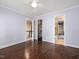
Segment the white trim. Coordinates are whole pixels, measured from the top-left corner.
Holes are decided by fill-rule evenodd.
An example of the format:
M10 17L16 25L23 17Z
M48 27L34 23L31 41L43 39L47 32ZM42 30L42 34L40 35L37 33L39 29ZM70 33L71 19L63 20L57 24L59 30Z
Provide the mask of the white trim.
M44 40L42 41L53 43L54 45L53 40Z
M2 6L1 4L0 7L1 8L8 9L10 11L15 12L15 13L26 17L30 17L31 16L27 16L18 12L17 12L11 8Z
M66 46L74 48L79 48L79 46L75 45L68 44L64 44L64 46ZM51 42L53 41L44 40L43 41L55 44L56 43Z
M77 6L74 6L67 8L60 10L53 12L52 13L54 14L67 11L71 9L78 8L79 6L79 5L75 5ZM49 15L51 13L50 11Z
M64 44L64 46L67 46L75 48L79 48L79 46L75 45L68 44Z
M0 45L0 49L6 48L20 43L27 41L25 40L22 41L18 42L5 45L1 46Z
M25 26L24 24L25 30L25 41L27 38L27 31L26 33L27 29L27 26L26 22L28 21L32 21L32 25L33 25L33 21L32 18L26 18L25 21ZM33 33L31 34L33 35ZM33 36L32 37L33 40ZM32 28L32 30L33 30L33 29Z
M79 6L79 5L75 5L77 6L74 6L66 8L59 10L55 11L51 12L53 11L47 13L41 14L43 15L36 16L34 17L38 17L50 14L52 14L50 13L54 14L66 11L74 8L78 8Z
M53 17L53 43L55 43L55 17L60 16L64 16L64 42L65 40L65 22L66 18L65 20L66 16L65 13L63 14L58 14Z
M54 16L53 19L53 43L55 43L55 17L57 16Z

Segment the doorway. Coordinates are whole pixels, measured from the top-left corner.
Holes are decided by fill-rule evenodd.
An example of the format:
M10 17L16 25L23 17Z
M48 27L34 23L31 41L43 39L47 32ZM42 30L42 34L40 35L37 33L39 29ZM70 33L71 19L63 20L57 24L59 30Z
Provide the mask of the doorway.
M42 41L42 19L41 19L39 20L38 21L38 41Z
M31 40L32 40L32 20L26 20L26 39Z
M64 43L64 20L65 20L64 16L56 16L55 19L55 29L54 27L55 31L55 44L58 44L63 45Z

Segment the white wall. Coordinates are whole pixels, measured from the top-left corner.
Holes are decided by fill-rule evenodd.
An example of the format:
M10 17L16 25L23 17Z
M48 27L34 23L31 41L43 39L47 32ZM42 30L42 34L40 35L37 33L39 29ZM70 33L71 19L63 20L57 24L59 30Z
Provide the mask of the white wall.
M25 23L24 22L26 17L16 13L7 9L3 8L0 7L0 48L2 48L16 44L22 42L24 42L25 38L25 32L24 29L25 31L24 27Z
M65 41L65 45L67 45L77 47L79 48L79 7L71 9L67 11L66 10L66 15L65 28L66 26L65 31L65 39L66 37Z
M55 39L54 38L53 32L54 28L53 30L54 24L54 16L59 15L57 16L62 15L66 16L65 17L65 26L64 24L65 28L65 33L64 38L65 36L64 42L65 40L64 45L65 45L74 47L79 48L79 6L76 7L75 5L75 7L66 9L61 11L58 11L53 13L53 12L43 15L35 17L35 21L36 20L40 18L43 19L43 40L46 41L54 43Z
M55 15L65 15L65 45L70 46L76 47L79 48L79 25L78 27L79 23L79 19L78 21L79 17L79 7L75 7L77 8L74 8L58 12L52 13L47 14L39 16L40 17L35 17L34 19L38 20L39 19L43 19L43 40L46 41L54 43L53 27L54 25L53 20L55 19L53 19ZM25 22L25 18L27 18L27 17L20 15L14 12L4 8L0 8L0 48L3 48L8 46L11 45L22 42L24 42L25 38L25 27L24 29ZM35 33L36 35L38 34L36 33ZM37 33L37 28L36 31ZM36 37L37 39L37 36Z
M43 35L43 39L44 41L50 41L51 42L52 41L53 42L52 38L53 39L52 34L53 34L53 31L50 32L50 30L53 30L53 27L52 28L50 28L53 24L52 23L53 23L53 17L52 17L52 22L51 22L51 20L48 19L51 19L51 17L49 16L44 15L44 16L38 16L38 17L34 17L34 19L36 23L35 23L36 25L35 25L35 38L37 40L38 39L38 20L41 19L43 20L43 24L42 27L44 27L42 28L42 35ZM49 36L51 36L49 37ZM49 20L49 21L48 20ZM50 28L50 29L49 29ZM52 32L52 33L51 32Z

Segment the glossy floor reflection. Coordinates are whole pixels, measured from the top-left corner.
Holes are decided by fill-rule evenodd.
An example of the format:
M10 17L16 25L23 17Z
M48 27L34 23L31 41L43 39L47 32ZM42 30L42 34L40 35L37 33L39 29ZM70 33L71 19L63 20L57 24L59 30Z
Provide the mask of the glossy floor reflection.
M68 47L60 45L55 45L51 43L45 42L40 42L34 41L36 42L28 41L20 44L18 44L14 46L3 49L0 50L0 59L79 59L79 49Z

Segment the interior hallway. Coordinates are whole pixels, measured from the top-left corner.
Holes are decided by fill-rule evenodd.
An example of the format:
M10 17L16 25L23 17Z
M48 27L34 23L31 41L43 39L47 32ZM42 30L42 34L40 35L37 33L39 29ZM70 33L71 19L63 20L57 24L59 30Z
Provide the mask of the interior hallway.
M46 42L42 41L44 42L39 42L35 41L34 44L31 40L20 44L15 45L11 47L0 50L0 54L1 55L1 54L5 56L3 56L1 57L0 55L0 57L0 59L79 59L79 49L74 48L60 45L56 45L51 43Z

